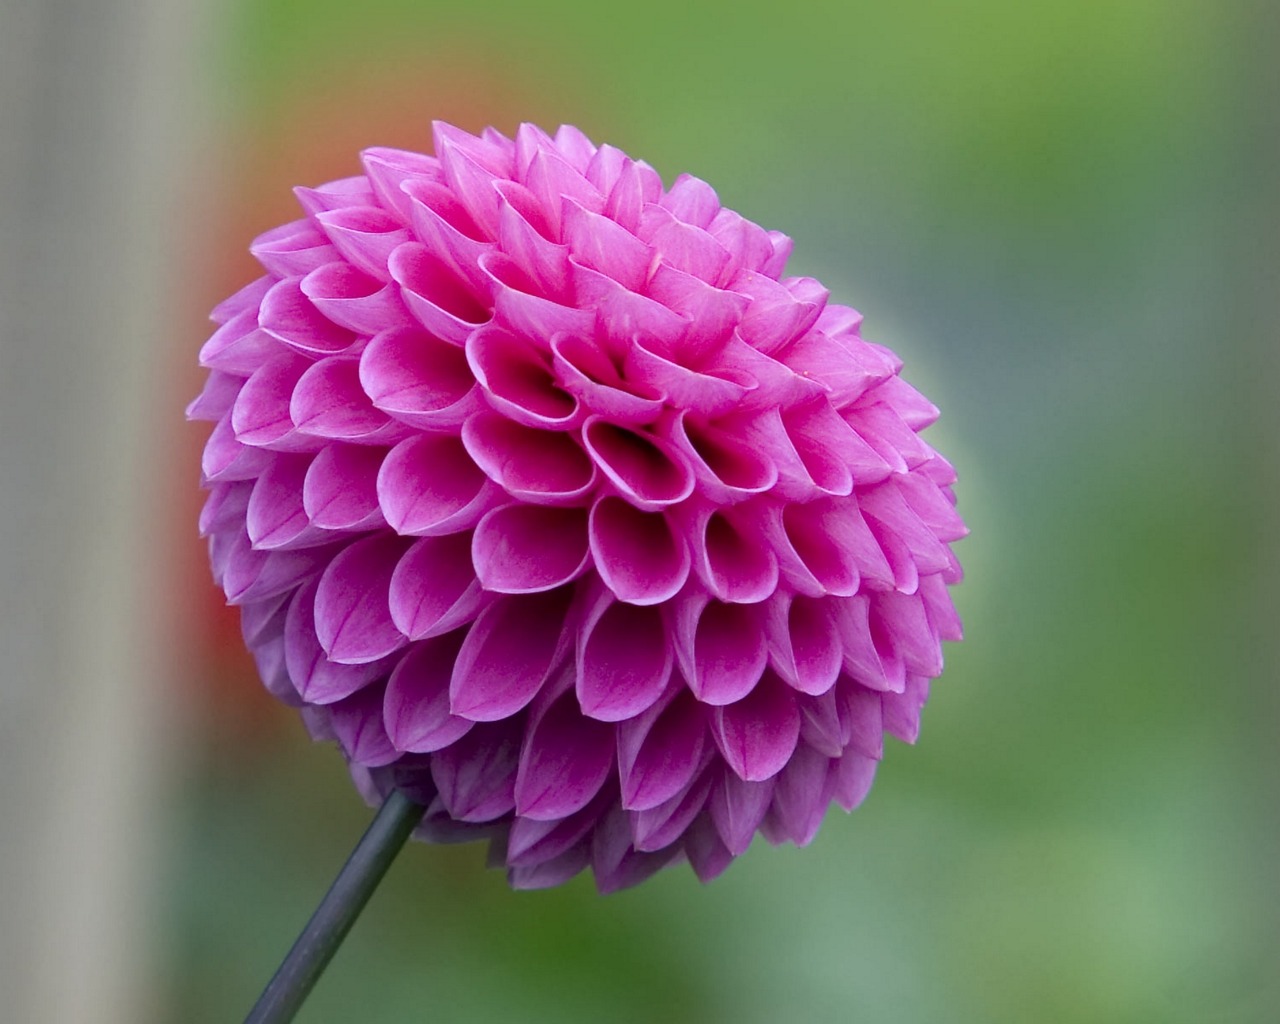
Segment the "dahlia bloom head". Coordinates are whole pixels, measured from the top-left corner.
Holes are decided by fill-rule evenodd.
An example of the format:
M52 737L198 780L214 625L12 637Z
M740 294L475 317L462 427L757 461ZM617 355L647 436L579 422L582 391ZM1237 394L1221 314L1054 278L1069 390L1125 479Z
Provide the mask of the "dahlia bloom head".
M811 278L783 276L792 241L721 206L710 185L686 174L667 188L653 168L570 127L470 134L437 122L433 156L376 147L362 153L363 175L296 191L304 216L258 237L250 246L265 274L213 310L217 328L199 353L209 378L188 416L215 423L203 454L203 530L216 579L242 614L243 633L269 692L299 709L313 736L338 742L361 792L372 802L399 786L428 807L417 836L433 842L485 838L515 887L555 886L590 865L603 892L633 885L664 865L687 859L703 881L720 874L760 831L770 842L811 842L830 802L851 811L867 794L887 733L913 742L931 679L942 670L941 643L962 633L947 587L962 576L949 545L967 532L954 507L952 466L918 436L938 411L899 376L900 359L859 336L861 317Z

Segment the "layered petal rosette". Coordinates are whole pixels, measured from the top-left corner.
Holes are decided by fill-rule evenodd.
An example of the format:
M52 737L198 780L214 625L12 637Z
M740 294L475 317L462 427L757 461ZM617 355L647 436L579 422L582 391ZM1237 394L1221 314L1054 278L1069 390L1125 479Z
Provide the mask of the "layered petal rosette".
M652 168L571 128L471 135L438 122L434 157L378 147L362 153L363 175L296 191L305 216L259 237L251 247L265 274L213 310L218 328L199 353L209 379L188 414L214 424L201 467L208 497L201 520L217 581L242 612L243 632L270 692L300 709L313 736L337 741L371 802L399 785L429 808L417 835L432 842L485 838L515 887L554 886L590 866L602 891L630 886L667 864L687 859L702 880L716 876L762 832L771 842L809 843L831 802L852 810L867 794L887 733L913 742L931 679L942 670L941 642L961 637L948 589L962 574L949 545L967 532L954 507L952 466L918 436L938 411L899 376L899 358L859 336L860 317L811 278L783 276L792 242L722 207L706 182L682 175L668 190Z

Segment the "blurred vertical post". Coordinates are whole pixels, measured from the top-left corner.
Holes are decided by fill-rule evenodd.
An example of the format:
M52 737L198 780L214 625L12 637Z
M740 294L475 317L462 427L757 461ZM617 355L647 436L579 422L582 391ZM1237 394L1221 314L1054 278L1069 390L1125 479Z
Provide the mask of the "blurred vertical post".
M194 30L202 0L44 1L0 0L0 405L0 1018L13 1021L138 1022L158 1014L152 937L164 745L172 721L162 676L166 665L164 503L178 483L159 479L181 402L165 394L164 330L174 288L171 224L181 171L182 140L191 132Z

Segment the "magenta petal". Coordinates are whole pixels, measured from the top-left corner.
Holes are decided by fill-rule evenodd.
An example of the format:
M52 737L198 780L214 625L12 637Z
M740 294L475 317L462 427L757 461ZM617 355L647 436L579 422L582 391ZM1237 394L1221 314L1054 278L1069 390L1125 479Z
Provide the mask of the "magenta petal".
M332 730L348 759L355 764L367 767L376 767L390 764L400 756L400 752L393 746L384 728L382 712L383 686L370 686L335 704L329 706Z
M941 574L934 574L920 578L919 592L923 598L928 616L933 629L942 640L957 641L963 639L963 628L961 620L950 597L945 580Z
M752 495L770 490L778 480L777 468L769 456L733 432L702 424L682 414L669 419L666 427L667 432L679 451L689 460L703 495L709 500L721 504L740 501Z
M217 324L223 324L248 310L257 310L260 306L262 299L275 282L271 276L264 276L258 278L215 306L210 315L210 320Z
M534 595L500 596L482 612L468 634L455 665L451 685L451 712L475 721L491 721L509 717L529 703L558 664L566 648L565 621L571 594L570 587Z
M590 864L590 843L584 839L557 856L530 865L512 864L508 871L508 882L515 891L526 891L552 888L565 883L577 875Z
M648 275L653 254L650 247L626 229L610 219L587 210L573 200L565 198L563 209L563 240L579 263L608 276L626 288L634 291L642 288Z
M616 805L602 821L594 833L591 852L591 862L598 890L605 894L638 884L679 858L683 852L680 846L674 843L665 850L652 852L637 852L633 846L629 814Z
M891 481L859 494L859 505L866 516L896 534L905 544L920 574L936 573L948 568L948 551L929 527L924 524L903 498L898 488Z
M649 244L660 259L678 270L704 281L723 286L732 257L730 252L706 231L679 220L671 213L659 205L648 205L643 209L637 229L638 236Z
M603 721L623 721L642 713L656 701L666 687L674 658L660 613L655 607L640 607L611 600L606 596L590 613L578 637L576 683L578 699L584 714Z
M537 504L564 504L578 502L592 490L597 478L595 467L578 442L568 433L543 430L524 426L496 413L486 412L472 417L463 425L462 440L471 457L487 476L516 498Z
M712 734L727 763L740 778L746 781L759 781L773 777L780 771L795 750L799 737L801 718L796 698L788 686L767 671L755 688L737 703L713 709L711 717Z
M524 504L512 504L493 509L477 524L472 545L473 562L482 585L488 591L513 594L533 593L561 586L584 572L589 562L587 535L587 512L582 509L560 509Z
M387 683L383 705L383 716L388 735L397 750L424 753L437 751L455 742L472 728L473 722L451 714L449 708L449 686L453 665L461 643L462 636L456 633L412 646L396 667Z
M499 197L494 186L494 170L499 164L490 160L484 152L467 143L460 144L458 138L436 135L436 155L440 161L445 179L451 191L461 202L476 225L488 239L495 239L498 234L500 210ZM478 156L485 163L477 162Z
M768 662L766 638L755 606L728 604L704 598L684 599L676 609L676 649L682 671L699 700L712 705L730 704L741 699L755 687Z
M507 863L513 867L531 867L554 860L581 843L595 827L610 803L616 801L616 794L608 782L587 806L565 818L542 821L518 816L512 821L507 848Z
M456 345L462 345L470 333L490 319L489 311L469 286L459 279L451 268L425 246L417 242L407 242L391 253L388 269L393 279L400 287L400 294L411 313L432 335Z
M302 500L303 483L312 460L309 455L281 455L276 458L255 483L246 510L245 525L254 548L265 549L305 546L329 540L323 532L312 528Z
M850 748L834 767L832 783L833 798L845 811L852 811L863 802L871 787L878 763L876 759L864 756Z
M549 357L538 351L529 343L500 328L485 327L471 335L466 344L466 353L470 367L495 408L524 425L545 429L568 429L580 423L581 417L578 400L560 388L551 371Z
M351 206L345 208L321 212L315 215L315 220L345 259L361 271L381 281L389 280L388 261L393 250L411 238L409 231L402 226L396 217L376 207L368 206Z
M263 364L245 383L238 394L231 412L231 423L237 440L243 444L287 450L294 448L298 442L294 435L295 426L290 415L290 403L293 391L305 371L312 363L289 352Z
M734 292L722 290L666 264L660 264L652 276L648 291L651 297L674 311L688 318L690 325L674 353L678 361L695 365L708 358L725 343L741 318L748 304L747 298Z
M840 757L851 736L850 723L847 715L842 715L843 702L838 695L838 685L817 696L804 696L798 701L801 712L801 741L827 757Z
M684 848L692 868L700 881L706 884L723 873L734 860L734 855L722 841L708 812L704 810L687 829L684 838Z
M630 812L634 848L639 851L651 852L660 850L679 841L687 829L706 806L715 776L711 771L703 770L690 783L674 796L660 804L644 810Z
M760 530L753 527L748 519L723 509L702 515L695 523L692 535L694 564L700 578L714 597L728 603L755 603L763 600L776 591L779 578L778 562L773 550L765 542Z
M452 533L473 527L502 495L468 456L460 440L452 436L427 434L408 439L391 450L382 464L377 483L380 504L387 521L400 534L418 536Z
M375 408L361 386L359 376L359 360L348 357L332 357L315 362L300 377L291 396L289 411L292 421L301 432L330 439L348 439L366 438L389 423L386 413Z
M564 200L575 202L591 212L602 212L605 199L583 175L557 154L545 149L539 149L533 156L523 176L523 182L538 200L546 214L555 239L560 240L562 212L566 204Z
M726 764L715 783L708 806L713 823L728 850L736 856L746 851L770 806L776 780L744 781Z
M463 533L418 539L399 562L391 578L388 597L391 616L398 629L413 641L446 633L470 622L478 615L486 600L472 565L470 533Z
M524 187L514 182L500 182L496 186L502 198L499 227L499 249L516 263L520 270L535 286L538 293L561 304L567 299L569 290L568 248L551 241L552 231L545 215L535 197Z
M624 381L607 354L597 342L566 334L559 334L552 338L551 345L554 371L565 390L576 397L591 411L614 423L646 424L656 419L664 407L664 395L659 391L641 382Z
M440 798L451 817L461 822L480 822L493 821L511 812L515 805L515 785L523 723L517 720L478 724L455 742L434 753L431 758L431 773L439 791Z
M307 219L301 219L270 230L260 235L251 242L249 249L258 262L276 278L304 275L327 263L337 260L339 255L326 236Z
M644 810L657 807L687 788L702 765L707 736L707 729L703 710L689 691L680 688L672 701L655 705L646 712L621 723L618 729L618 764L623 806L629 810Z
M200 366L241 377L249 375L265 362L283 352L279 341L259 327L257 308L241 312L221 325L199 350Z
M599 500L591 510L589 534L590 545L596 569L608 587L620 600L641 605L658 604L674 596L684 584L690 570L690 558L687 546L673 531L671 525L661 513L641 511L616 496L608 496Z
M870 614L870 598L866 595L859 595L852 598L834 602L833 609L842 641L845 672L855 681L874 690L901 690L905 682L905 668L900 657L896 657L882 630L874 629Z
M354 206L367 207L374 198L367 179L363 175L359 175L328 182L316 188L296 187L292 190L299 203L311 219L324 212L343 209Z
M769 602L767 628L771 663L780 676L790 685L805 694L818 695L827 692L835 683L843 665L843 653L836 608L830 599L812 598L801 595L780 595Z
M795 589L807 595L817 597L827 595L847 596L858 592L861 577L849 546L842 542L852 528L849 517L843 514L848 509L821 499L814 502L790 505L784 508L778 524L783 528L775 537L774 543L779 555L782 572Z
M378 501L376 482L386 451L380 448L336 442L322 449L312 461L302 486L301 497L303 506L313 525L325 530L350 531L375 528L385 523Z
M640 382L656 392L666 395L671 406L707 417L723 415L738 406L757 385L755 380L730 368L716 367L714 372L692 370L650 350L638 341L627 350L624 361L624 370L628 379Z
M382 658L404 646L408 640L397 628L390 614L388 592L393 571L410 544L406 539L392 535L378 534L353 543L336 556L321 576L316 598L315 613L317 635L331 661L349 664L361 664Z
M284 656L290 679L298 694L310 704L328 705L343 699L360 690L387 672L389 667L384 659L357 665L338 664L328 659L316 635L315 612L316 581L297 589L289 605L284 630Z
M200 535L207 538L212 534L238 529L245 520L248 505L255 483L250 481L234 481L209 485L209 493L201 512L198 524Z
M674 347L673 339L681 338L689 328L690 318L670 309L654 299L629 290L608 276L584 266L571 258L570 274L577 306L595 311L595 333L608 341L612 349L619 354L626 351L637 337ZM575 332L590 337L592 332Z
M401 187L406 181L421 180L443 183L443 175L439 162L435 157L387 147L369 147L360 153L361 162L374 194L383 207L396 213L402 222L408 223L411 218L411 203Z
M515 790L516 814L532 819L551 820L563 818L585 807L600 790L614 765L614 727L583 716L571 691L555 699L545 711L530 722L521 754Z
M842 677L835 690L836 705L840 720L842 734L846 736L846 746L871 759L878 760L883 756L883 706L879 693L857 683L847 677Z
M288 347L305 356L315 357L334 354L347 350L357 339L352 331L338 325L322 314L301 289L301 277L282 279L264 296L258 317L260 327Z
M916 743L920 728L920 715L929 693L929 680L921 676L908 675L902 692L886 692L881 694L884 727L885 731L907 743Z
M708 183L690 174L685 173L678 176L672 186L660 201L662 206L674 214L679 220L702 229L708 229L721 209L716 193Z
M619 491L630 503L645 511L656 511L682 501L693 492L694 476L685 458L669 443L651 435L620 427L597 417L590 417L583 427L584 443L593 460Z
M784 835L797 846L807 846L816 835L832 797L835 781L829 770L831 760L804 744L799 744L791 758L777 776L771 808L771 812Z
M242 377L214 370L209 373L200 395L187 406L185 413L188 419L216 422L226 416L232 407L240 389L244 382Z
M411 319L400 297L399 289L369 276L343 261L320 266L305 276L300 285L302 291L317 309L333 322L360 335L369 336L394 325L408 325Z
M359 372L361 385L375 406L404 423L426 430L454 430L470 415L482 406L473 376L461 349L415 328L386 330L375 336L361 354Z
M923 600L919 594L907 595L895 592L872 595L872 612L889 643L901 657L907 672L932 678L941 674L943 666L941 642L930 621Z
M312 578L331 553L330 549L259 551L252 549L246 532L242 530L228 540L224 553L213 553L215 574L224 590L229 604L238 605L259 601L287 592ZM222 537L215 535L210 545L221 545Z

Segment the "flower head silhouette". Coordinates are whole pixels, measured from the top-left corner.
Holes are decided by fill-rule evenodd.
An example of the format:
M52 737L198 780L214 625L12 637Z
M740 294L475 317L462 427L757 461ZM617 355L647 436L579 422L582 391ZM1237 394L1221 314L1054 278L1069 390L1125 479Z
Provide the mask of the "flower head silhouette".
M417 835L439 841L487 837L515 887L555 886L590 865L602 891L625 887L682 858L705 880L718 875L761 832L771 841L810 842L830 802L852 810L868 792L886 732L913 742L930 681L942 670L941 641L961 637L948 588L962 573L948 545L967 532L954 508L952 466L918 436L938 411L900 377L897 356L859 337L860 316L811 278L782 276L792 242L722 207L706 182L682 175L668 190L652 168L565 126L552 136L525 124L509 139L490 128L477 137L437 122L434 157L376 147L362 153L363 175L297 191L305 217L259 236L250 247L266 273L213 311L218 327L199 355L210 376L188 415L215 423L201 466L208 497L201 519L217 581L242 612L243 632L269 691L300 709L314 737L337 740L368 800L400 786L429 808Z

